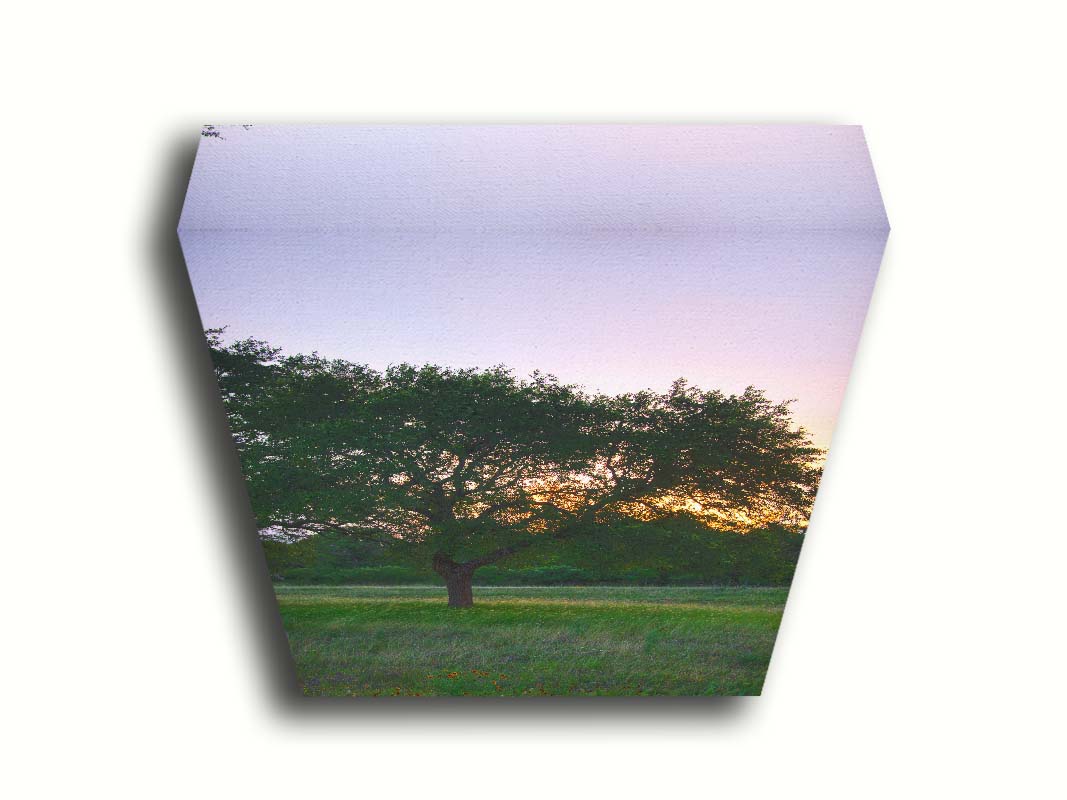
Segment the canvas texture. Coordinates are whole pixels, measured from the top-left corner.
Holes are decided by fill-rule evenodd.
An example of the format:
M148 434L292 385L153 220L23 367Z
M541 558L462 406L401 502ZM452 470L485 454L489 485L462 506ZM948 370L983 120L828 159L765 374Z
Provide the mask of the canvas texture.
M859 127L810 125L237 125L204 127L178 230L251 509L302 693L311 696L753 695L761 692L785 603L811 514L889 229L863 132Z

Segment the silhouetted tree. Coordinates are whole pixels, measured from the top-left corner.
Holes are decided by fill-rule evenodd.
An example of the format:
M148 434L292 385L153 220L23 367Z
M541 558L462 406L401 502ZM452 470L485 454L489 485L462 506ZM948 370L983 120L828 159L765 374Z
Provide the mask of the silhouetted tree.
M755 388L733 396L694 388L679 380L664 394L591 395L539 372L522 381L502 366L484 370L401 364L380 372L358 364L311 355L284 356L265 342L250 339L223 345L220 330L207 331L219 383L259 525L282 535L334 531L383 542L430 563L446 584L450 606L471 606L473 571L530 547L607 535L620 521L689 516L710 527L746 529L773 523L797 525L807 518L820 474L814 462L819 453L803 430L793 428L787 405L771 403Z

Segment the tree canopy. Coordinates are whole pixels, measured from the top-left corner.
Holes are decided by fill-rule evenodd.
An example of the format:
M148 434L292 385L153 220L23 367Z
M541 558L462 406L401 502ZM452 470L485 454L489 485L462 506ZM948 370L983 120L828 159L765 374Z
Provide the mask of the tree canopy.
M259 526L281 535L332 532L381 541L429 561L448 585L450 605L470 605L472 571L529 547L607 535L622 523L688 517L710 528L742 530L773 524L799 528L806 522L820 475L817 450L804 430L794 426L786 403L773 403L757 388L735 395L698 389L679 379L664 393L648 391L611 396L589 393L539 372L521 380L503 365L483 370L400 364L381 371L351 362L312 355L288 355L255 338L224 344L221 329L207 332L221 392Z

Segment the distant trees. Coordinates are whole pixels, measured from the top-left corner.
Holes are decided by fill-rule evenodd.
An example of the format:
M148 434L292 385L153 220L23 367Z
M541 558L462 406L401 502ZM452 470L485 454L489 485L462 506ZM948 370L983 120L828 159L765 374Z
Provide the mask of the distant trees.
M590 395L542 373L521 381L503 366L480 370L402 364L380 372L362 365L310 355L287 355L257 339L224 344L219 330L207 331L219 384L259 525L281 532L335 532L382 543L427 563L445 582L451 607L471 606L473 572L526 550L583 541L608 546L613 532L632 521L695 520L706 528L744 530L776 524L794 528L806 521L821 472L814 463L819 453L803 430L794 429L787 405L771 403L758 389L731 396L690 387L680 379L666 393L643 392L616 396Z
M715 585L786 586L790 584L805 535L793 529L774 525L744 533L711 529L691 518L676 517L645 522L633 520L603 529L599 535L552 542L552 547L531 547L496 564L482 567L473 574L474 592L481 585ZM436 578L428 563L408 560L403 553L379 543L336 533L324 533L288 543L267 537L262 543L273 580L298 584L367 585L427 584Z

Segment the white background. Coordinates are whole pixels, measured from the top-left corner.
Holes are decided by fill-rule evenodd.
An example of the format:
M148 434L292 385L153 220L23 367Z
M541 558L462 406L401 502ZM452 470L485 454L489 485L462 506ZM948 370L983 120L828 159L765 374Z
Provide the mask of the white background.
M1063 228L1065 175L1062 31L1048 4L914 3L453 3L148 3L20 4L7 11L4 36L3 327L5 366L3 607L4 777L22 796L59 796L96 789L110 797L541 796L1050 796L1062 789L1064 642ZM320 705L282 700L272 660L278 643L264 617L230 468L172 232L200 123L332 121L803 121L864 124L893 229L805 551L763 697L715 703L480 702L464 707L402 703Z

